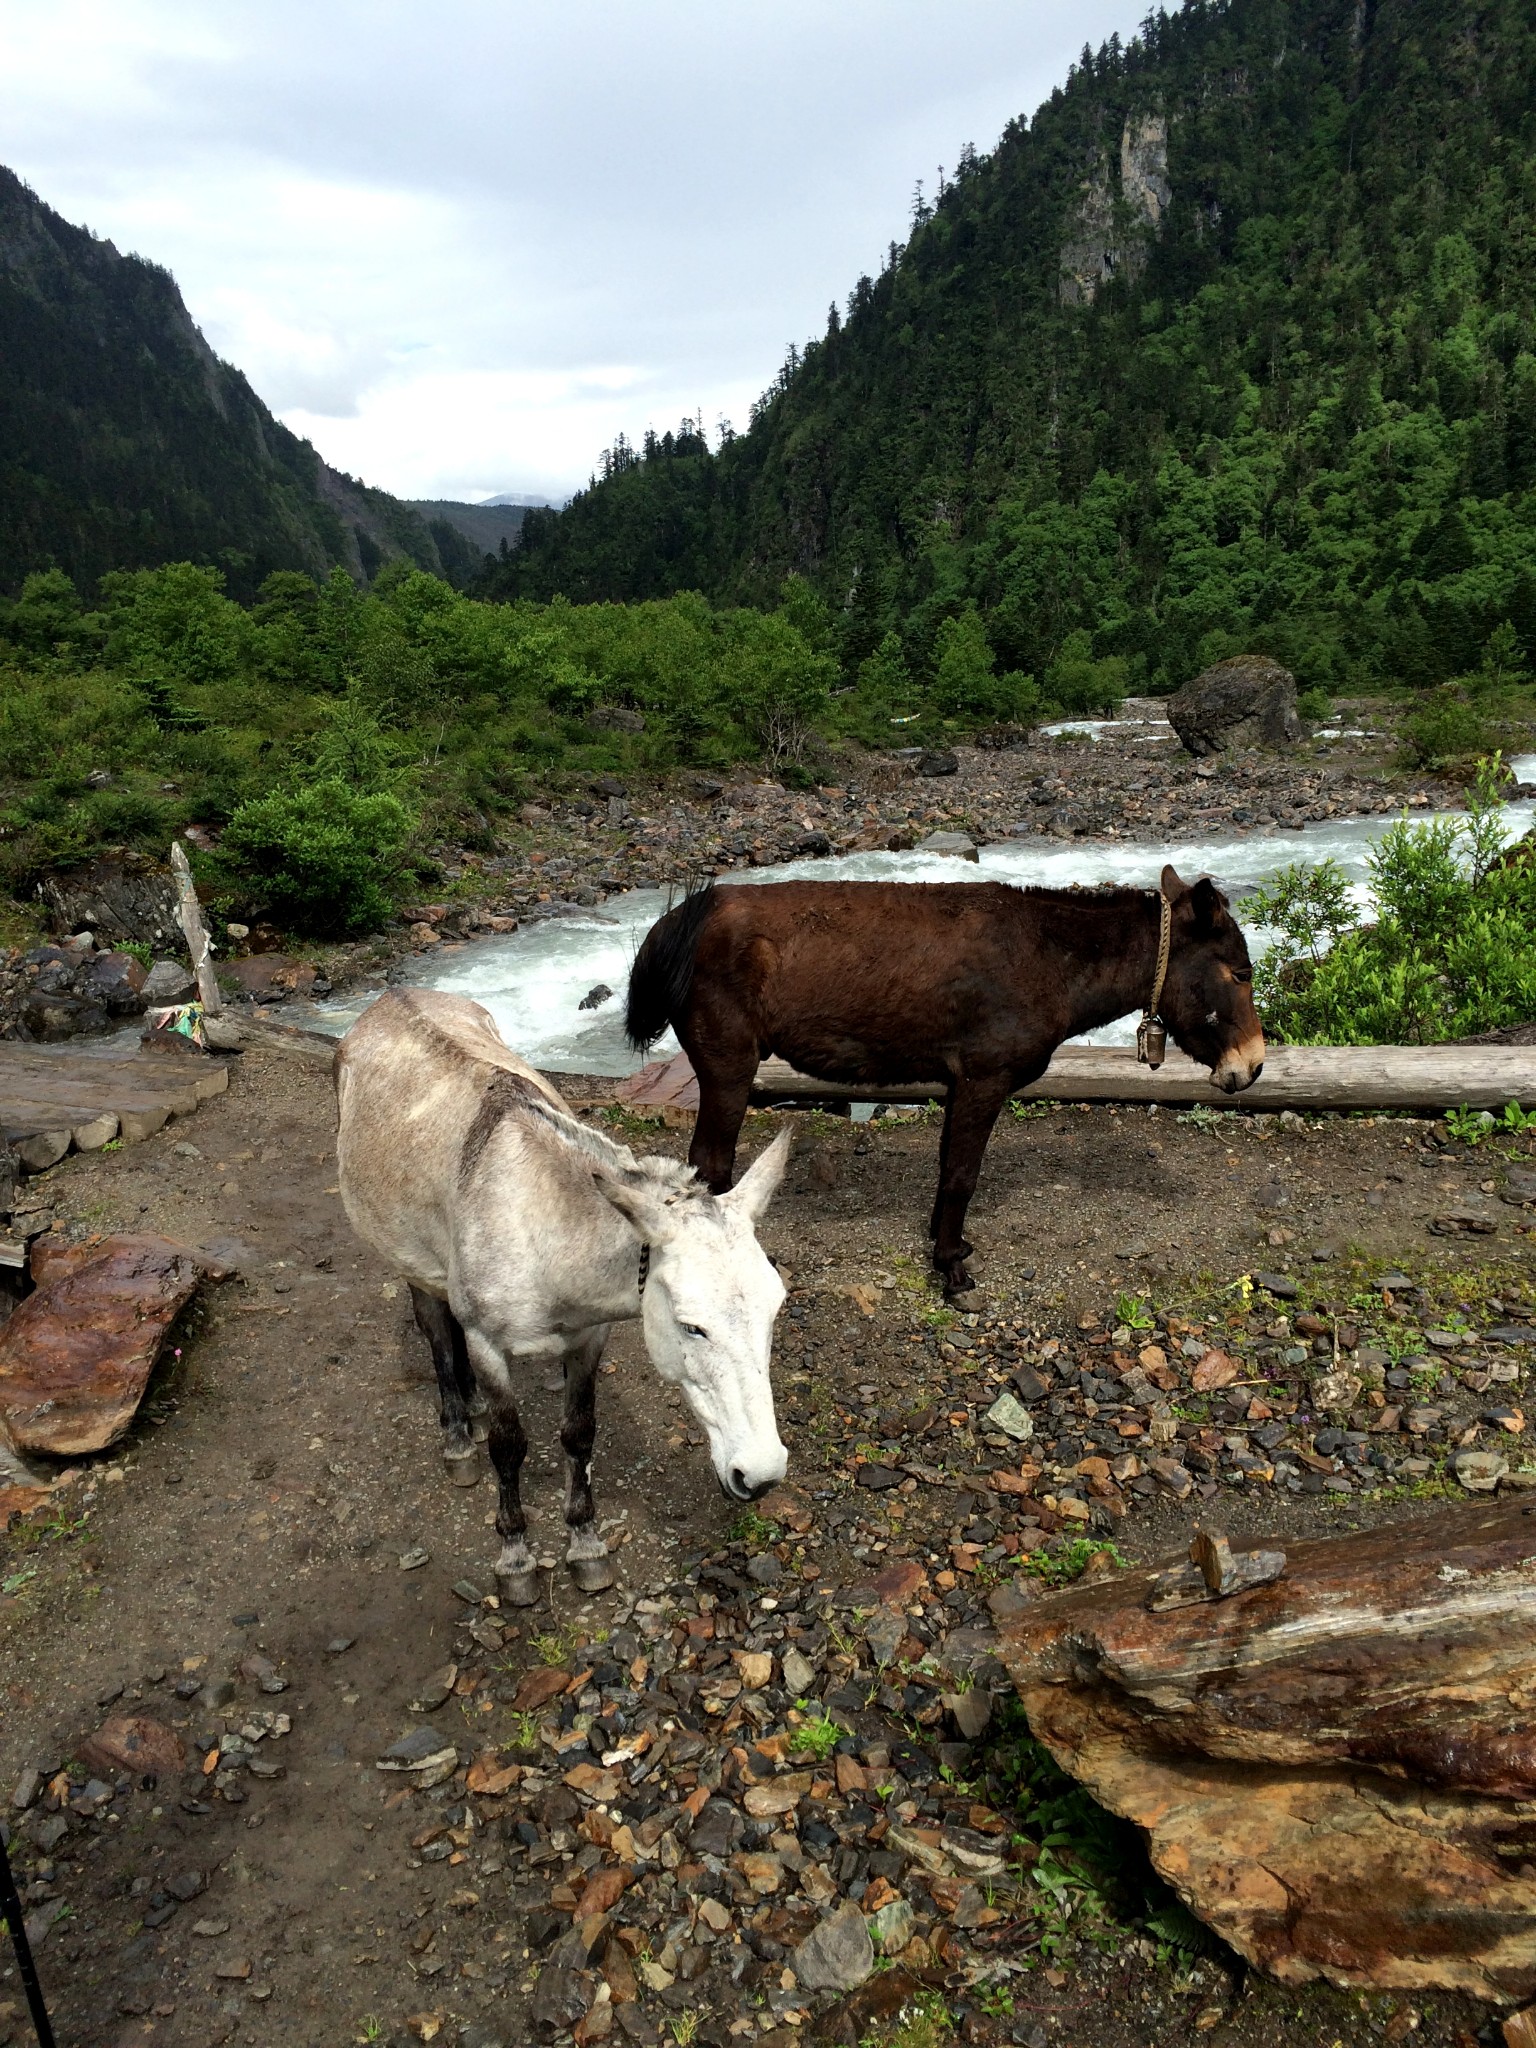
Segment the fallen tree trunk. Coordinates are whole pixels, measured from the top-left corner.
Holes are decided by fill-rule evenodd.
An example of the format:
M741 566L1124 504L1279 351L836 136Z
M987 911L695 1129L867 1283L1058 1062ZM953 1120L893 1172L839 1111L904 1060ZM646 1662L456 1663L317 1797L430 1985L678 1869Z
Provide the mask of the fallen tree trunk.
M1192 1575L1137 1571L1037 1599L1000 1618L1004 1657L1038 1740L1108 1808L1146 1828L1153 1862L1195 1912L1252 1962L1288 1982L1323 1976L1344 1986L1459 1989L1504 2002L1536 1995L1536 1507L1517 1504L1451 1510L1412 1524L1293 1544L1278 1580L1224 1597L1198 1590L1179 1606Z
M1499 1046L1270 1047L1260 1079L1239 1096L1228 1096L1211 1085L1208 1070L1171 1048L1161 1068L1141 1067L1131 1047L1061 1046L1042 1079L1019 1092L1020 1098L1219 1106L1248 1111L1290 1109L1401 1109L1439 1113L1458 1106L1498 1109L1515 1100L1523 1107L1536 1106L1536 1049ZM798 1072L780 1059L768 1059L758 1068L753 1098L763 1100L922 1102L939 1098L945 1092L941 1083L917 1083L891 1087L827 1082Z

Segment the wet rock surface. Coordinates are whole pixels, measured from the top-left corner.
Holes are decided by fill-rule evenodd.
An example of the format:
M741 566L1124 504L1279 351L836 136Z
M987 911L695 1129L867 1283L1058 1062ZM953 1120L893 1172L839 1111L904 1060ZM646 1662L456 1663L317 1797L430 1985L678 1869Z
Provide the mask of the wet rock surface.
M138 1407L166 1334L193 1293L203 1269L191 1250L152 1233L116 1236L94 1245L39 1245L31 1256L36 1288L19 1304L0 1331L0 1401L11 1437L20 1450L64 1457L103 1450L122 1436Z

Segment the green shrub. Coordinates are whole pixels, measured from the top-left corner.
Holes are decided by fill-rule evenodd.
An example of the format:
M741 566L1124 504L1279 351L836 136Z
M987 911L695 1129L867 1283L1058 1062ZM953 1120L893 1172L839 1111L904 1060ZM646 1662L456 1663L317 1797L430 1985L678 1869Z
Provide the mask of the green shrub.
M1128 686L1128 663L1121 657L1092 658L1091 635L1081 628L1067 635L1045 675L1046 697L1066 711L1083 715L1115 716L1123 702Z
M324 935L350 932L376 925L389 915L408 864L406 856L416 823L414 813L394 793L358 791L337 775L276 792L240 806L229 822L219 849L220 868L239 892L253 894L272 917L294 929Z
M1376 921L1362 925L1342 870L1332 861L1286 869L1247 901L1247 914L1274 934L1274 943L1255 968L1256 995L1268 1030L1293 1043L1432 1043L1536 1019L1536 867L1527 859L1504 860L1499 791L1507 773L1496 755L1481 763L1466 818L1415 826L1401 820L1386 833L1370 858Z
M1298 698L1298 712L1302 719L1311 724L1325 724L1333 717L1333 703L1327 692L1319 687L1303 691Z
M1469 760L1486 753L1491 745L1491 734L1484 715L1456 684L1448 684L1430 693L1426 700L1404 721L1402 729L1405 752L1412 766L1438 768Z

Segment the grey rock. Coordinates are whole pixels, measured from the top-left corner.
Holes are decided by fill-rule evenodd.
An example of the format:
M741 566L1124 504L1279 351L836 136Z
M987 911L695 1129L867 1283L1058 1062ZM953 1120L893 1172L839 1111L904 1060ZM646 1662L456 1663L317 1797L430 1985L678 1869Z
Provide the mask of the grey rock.
M851 1991L867 1980L874 1970L875 1956L869 1928L857 1905L847 1901L812 1931L793 1953L792 1965L801 1990Z
M405 1768L421 1763L441 1750L444 1745L442 1732L427 1726L409 1731L385 1752L382 1761Z
M1227 748L1294 746L1305 734L1297 708L1295 676L1267 656L1247 655L1226 659L1203 671L1167 702L1168 718L1187 751L1200 759Z
M917 851L978 862L979 854L976 845L966 834L956 832L936 831L918 842Z
M740 1812L726 1800L716 1797L709 1800L702 1810L689 1838L690 1851L694 1856L713 1855L724 1858L730 1855L744 1832L745 1822Z
M598 983L591 988L578 1004L578 1009L582 1011L596 1010L604 1003L612 999L614 993L611 987L603 983Z
M1492 1493L1509 1471L1509 1461L1501 1452L1469 1450L1458 1452L1453 1461L1455 1476L1464 1489L1473 1492Z
M787 1690L797 1696L805 1695L815 1681L815 1669L807 1657L797 1649L792 1647L784 1652L781 1662L783 1681Z
M918 754L916 762L916 773L923 776L945 776L957 774L959 770L958 756L949 749L924 749Z
M883 1667L891 1662L907 1632L905 1618L886 1609L880 1609L865 1625L864 1636L877 1664Z
M445 1703L451 1694L458 1677L458 1668L455 1663L442 1667L421 1683L408 1703L412 1713L429 1713L435 1711Z
M1003 1391L983 1416L984 1426L1001 1432L1018 1442L1027 1442L1034 1436L1034 1422L1027 1410L1011 1392Z
M1276 1299L1288 1301L1296 1299L1298 1295L1298 1285L1283 1274L1256 1272L1253 1276L1254 1285L1268 1292Z
M184 1002L196 993L196 980L189 968L174 960L161 958L154 961L140 991L146 1007L164 1007Z
M871 1915L867 1924L871 1935L885 1955L895 1955L905 1948L915 1932L916 1918L912 1905L903 1897L890 1902Z
M751 1558L746 1567L746 1577L758 1585L775 1585L783 1578L783 1566L778 1557L770 1551Z
M992 1704L990 1694L982 1688L974 1687L964 1692L943 1694L942 1701L960 1735L967 1740L974 1741L984 1733L991 1720Z

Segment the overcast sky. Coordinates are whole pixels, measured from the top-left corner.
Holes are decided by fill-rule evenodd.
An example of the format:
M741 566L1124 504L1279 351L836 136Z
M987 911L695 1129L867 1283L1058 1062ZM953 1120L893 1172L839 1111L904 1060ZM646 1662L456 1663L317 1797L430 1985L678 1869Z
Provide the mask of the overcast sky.
M985 154L1011 116L1033 112L1087 41L1132 34L1148 0L411 0L0 0L0 156L63 215L171 268L207 337L329 461L403 496L484 497L511 490L559 499L584 482L605 445L696 413L742 424L793 340L802 342L906 229L914 178L928 188L968 140Z

